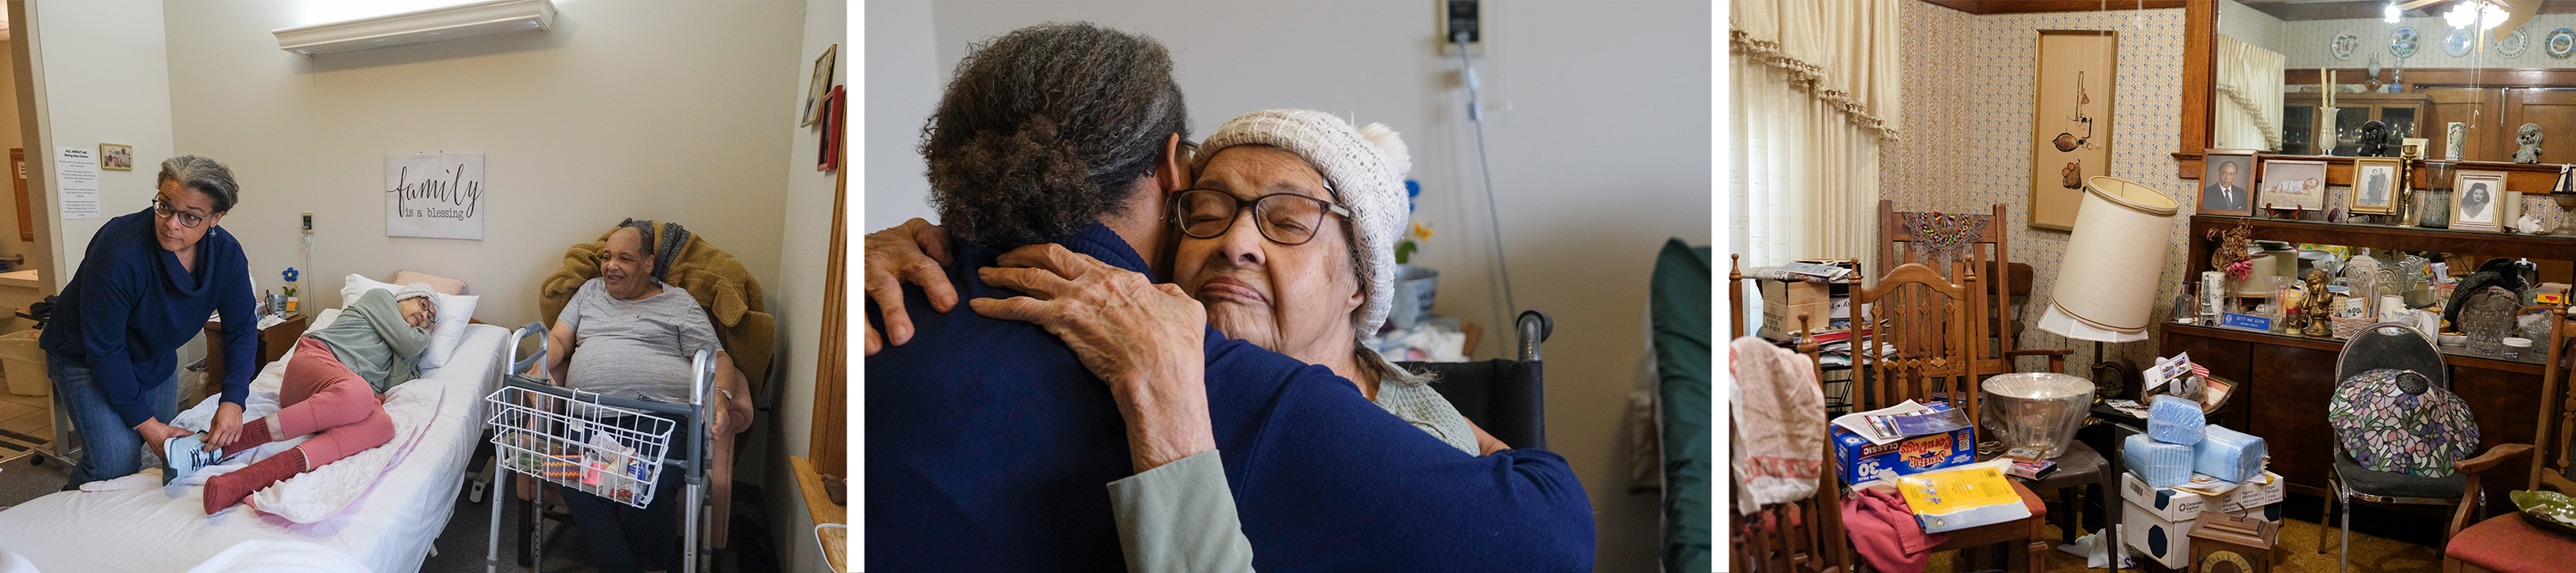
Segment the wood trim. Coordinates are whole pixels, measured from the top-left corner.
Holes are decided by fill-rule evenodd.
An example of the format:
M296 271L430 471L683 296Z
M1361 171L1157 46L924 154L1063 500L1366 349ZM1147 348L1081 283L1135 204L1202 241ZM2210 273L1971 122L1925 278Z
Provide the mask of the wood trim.
M2521 164L2498 162L2431 160L2407 162L2406 169L2408 183L2416 189L2449 189L2450 183L2447 174L2460 170L2502 172L2506 174L2506 189L2523 193L2545 193L2556 185L2559 166L2555 164ZM2328 186L2353 186L2354 157L2318 156L2258 155L2255 182L2260 182L2261 164L2274 159L2314 160L2328 162ZM2171 155L2180 167L2180 178L2198 181L2203 173L2203 153L2195 151L2187 153L2175 153ZM2433 181L2434 172L2446 175L2442 181Z
M1928 3L1976 15L2066 12L2085 12L2102 11L2106 5L2100 0L1924 0ZM2187 0L2143 0L2125 0L2108 5L2112 10L2157 9L2183 8L2192 3Z
M2194 336L2280 346L2288 346L2330 352L2339 352L2345 347L2345 341L2284 335L2190 324L2164 324L2167 331L2186 333ZM2445 351L2443 357L2446 363L2456 367L2465 367L2537 375L2542 375L2542 365L2537 363L2510 361L2455 354Z
M820 332L811 430L807 455L811 457L816 472L846 477L848 392L846 388L848 335L847 266L848 261L847 180L849 169L837 169ZM847 166L845 149L834 151L843 156L840 165Z
M2429 87L2576 87L2576 68L2529 68L2515 69L2493 68L2429 68L2405 70L2405 85ZM2323 77L2318 69L2287 69L2284 74L2284 85L2321 85ZM2332 68L2340 84L2359 84L2356 80L2369 78L2367 68ZM2390 70L2383 69L2383 75Z
M2196 154L2209 147L2214 130L2215 34L2218 13L2217 2L2189 2L2185 11L2185 48L2182 77L2183 85L2182 109L2177 152L2192 152L2194 161L2185 170L2187 178L2197 179L2199 167Z

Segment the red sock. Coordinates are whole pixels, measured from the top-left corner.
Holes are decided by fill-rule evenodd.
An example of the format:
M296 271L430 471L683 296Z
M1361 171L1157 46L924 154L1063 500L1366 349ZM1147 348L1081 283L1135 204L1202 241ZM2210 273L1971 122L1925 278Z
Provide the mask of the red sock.
M269 429L269 422L265 419L256 419L242 424L242 432L238 439L230 445L221 448L223 455L229 456L238 454L271 442L275 440Z
M279 454L252 464L243 469L208 479L203 492L204 508L208 516L239 503L253 492L307 470L301 448L291 448Z

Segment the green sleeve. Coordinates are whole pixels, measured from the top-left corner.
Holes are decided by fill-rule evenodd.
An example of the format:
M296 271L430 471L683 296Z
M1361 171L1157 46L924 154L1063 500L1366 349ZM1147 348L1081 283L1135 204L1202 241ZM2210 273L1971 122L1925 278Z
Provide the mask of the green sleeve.
M1218 451L1211 450L1157 467L1131 477L1108 484L1122 544L1130 573L1167 572L1252 572L1252 549L1243 533Z
M403 319L399 305L395 302L393 292L382 289L374 289L361 296L357 302L349 305L347 312L358 312L400 358L406 360L416 358L424 352L431 338L428 331L411 325Z

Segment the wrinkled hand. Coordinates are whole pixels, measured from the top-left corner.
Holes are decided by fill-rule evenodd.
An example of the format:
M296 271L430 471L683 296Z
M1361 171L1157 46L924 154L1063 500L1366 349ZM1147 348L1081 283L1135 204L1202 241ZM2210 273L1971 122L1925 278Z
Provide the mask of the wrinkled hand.
M1064 340L1087 369L1107 382L1127 421L1135 470L1140 472L1214 448L1205 394L1203 337L1206 321L1204 308L1176 285L1154 283L1141 274L1112 266L1051 243L1020 248L1000 256L996 266L977 270L987 284L1020 291L1030 295L1005 299L980 298L968 302L975 311L989 317L1035 323Z
M203 451L212 452L232 444L241 437L243 422L243 407L236 403L226 402L219 405L203 447Z
M923 288L928 299L936 310L947 313L957 304L958 295L942 269L953 262L950 252L950 238L945 230L919 218L913 218L898 226L866 235L863 262L863 284L867 295L881 306L886 333L882 342L876 329L864 320L860 321L866 356L871 356L887 345L902 345L910 340L915 331L907 315L901 283L910 282Z

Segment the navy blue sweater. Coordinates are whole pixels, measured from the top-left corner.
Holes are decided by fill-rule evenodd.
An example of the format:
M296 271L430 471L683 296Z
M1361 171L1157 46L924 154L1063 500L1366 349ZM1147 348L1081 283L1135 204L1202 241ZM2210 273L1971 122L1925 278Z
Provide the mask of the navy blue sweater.
M91 239L79 268L58 298L51 322L38 340L51 355L85 363L111 406L129 427L156 417L143 398L144 389L168 380L177 368L175 351L202 331L210 314L220 311L223 325L220 345L210 344L210 351L224 352L223 402L240 404L246 397L256 362L255 296L251 293L246 258L239 242L220 226L210 229L196 246L197 266L191 273L173 253L160 247L154 236L156 217L150 208L109 220Z
M865 364L865 511L871 544L866 571L1106 571L1125 570L1106 484L1133 475L1121 418L1105 384L1085 370L1061 341L1033 324L986 318L966 308L936 313L918 288L906 285L907 307L918 330L911 341L868 358ZM1210 330L1207 336L1207 381L1213 429L1243 525L1260 570L1515 571L1588 570L1593 562L1594 531L1588 498L1563 458L1540 450L1512 450L1471 457L1384 411L1324 366L1309 365ZM1113 232L1097 224L1055 243L1129 270L1148 273L1145 262ZM946 270L965 298L1018 296L1016 292L985 285L970 270L991 265L1002 250L961 243L958 264ZM871 303L866 316L878 322L881 312Z

